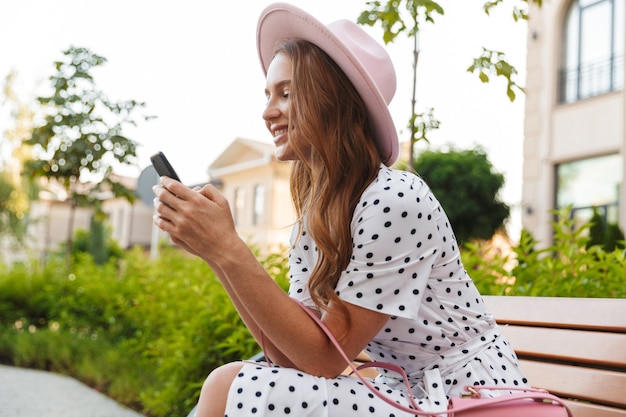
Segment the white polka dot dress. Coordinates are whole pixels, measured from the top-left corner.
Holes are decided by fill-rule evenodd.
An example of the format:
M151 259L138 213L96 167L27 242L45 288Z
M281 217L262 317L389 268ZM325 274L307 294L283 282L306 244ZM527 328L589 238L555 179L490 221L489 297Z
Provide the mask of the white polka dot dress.
M414 395L428 408L434 400L430 397L431 387L424 383L425 371L438 368L446 396L460 396L466 385L527 386L527 381L520 371L515 354L501 334L462 264L454 233L442 208L424 181L413 174L381 166L378 177L365 191L355 209L352 220L353 252L350 263L337 283L336 290L341 300L390 315L390 319L365 349L373 360L393 363L402 367L408 375L413 391L409 393L397 374L383 369L374 384L400 403L409 406L408 395ZM355 377L342 376L332 379L320 378L292 369L246 364L231 386L225 416L375 416L396 417L409 415L377 398ZM290 295L309 306L313 305L307 287L308 277L316 262L316 245L305 230L299 240L292 236L292 243L297 241L290 253Z

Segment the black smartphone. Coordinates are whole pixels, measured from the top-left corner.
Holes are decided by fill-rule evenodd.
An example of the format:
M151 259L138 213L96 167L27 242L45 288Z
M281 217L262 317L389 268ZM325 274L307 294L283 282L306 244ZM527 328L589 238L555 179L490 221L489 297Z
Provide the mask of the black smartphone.
M159 175L160 176L166 176L178 181L181 182L180 178L178 176L173 168L165 156L161 151L151 156L151 160L152 164Z

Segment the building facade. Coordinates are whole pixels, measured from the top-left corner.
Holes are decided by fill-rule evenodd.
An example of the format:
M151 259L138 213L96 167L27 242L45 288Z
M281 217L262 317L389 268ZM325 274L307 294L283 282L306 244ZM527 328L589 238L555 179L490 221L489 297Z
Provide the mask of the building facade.
M27 260L31 255L44 259L49 252L55 251L79 230L89 230L94 211L94 207L76 207L73 211L63 189L53 183L46 186L46 191L40 192L39 199L33 202L30 209L27 242L28 250L7 250L2 260L9 263ZM153 224L152 219L153 209L137 198L132 204L124 198L115 198L111 195L102 195L102 209L108 219L112 236L123 249L138 246L148 248L151 244ZM122 178L124 184L131 189L136 189L136 178Z
M528 41L522 205L522 225L541 242L549 245L552 237L551 210L571 206L575 219L590 220L595 211L609 224L617 224L623 232L626 224L626 125L626 96L624 92L625 0L552 0L539 7L531 5L528 26Z
M275 157L273 144L237 138L210 165L208 171L211 182L215 184L229 201L236 227L241 237L261 250L279 250L288 244L292 227L295 221L295 216L290 197L289 182L290 164L278 161Z

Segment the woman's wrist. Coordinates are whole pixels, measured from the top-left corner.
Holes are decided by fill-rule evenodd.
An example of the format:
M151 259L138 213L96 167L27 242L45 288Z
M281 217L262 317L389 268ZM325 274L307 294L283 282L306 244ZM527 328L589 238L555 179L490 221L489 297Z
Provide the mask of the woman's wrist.
M250 249L239 236L235 234L233 237L222 241L222 246L224 249L214 257L204 260L210 265L214 266L225 272L231 270L236 267L240 266L247 253L250 253Z

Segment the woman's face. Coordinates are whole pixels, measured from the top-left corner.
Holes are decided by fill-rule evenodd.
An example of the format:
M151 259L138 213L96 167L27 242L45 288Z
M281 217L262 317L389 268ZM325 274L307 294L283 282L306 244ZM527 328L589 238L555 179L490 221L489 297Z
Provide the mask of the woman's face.
M275 56L270 65L267 72L265 93L267 98L267 102L265 110L262 115L268 129L272 135L276 149L275 154L277 159L283 161L294 160L298 158L290 145L290 135L293 140L293 132L289 133L289 115L290 105L289 94L291 87L292 66L291 61L285 54L280 53Z

